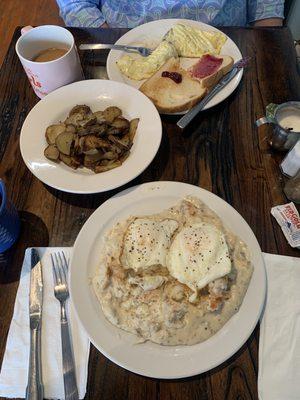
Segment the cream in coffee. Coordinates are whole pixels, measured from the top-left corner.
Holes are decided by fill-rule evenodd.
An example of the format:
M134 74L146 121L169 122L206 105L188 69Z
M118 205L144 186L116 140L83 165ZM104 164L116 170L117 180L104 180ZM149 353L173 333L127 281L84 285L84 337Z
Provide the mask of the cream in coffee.
M55 60L61 57L67 53L68 51L68 49L51 48L47 48L49 49L46 49L37 54L32 60L32 61L39 62L47 62Z

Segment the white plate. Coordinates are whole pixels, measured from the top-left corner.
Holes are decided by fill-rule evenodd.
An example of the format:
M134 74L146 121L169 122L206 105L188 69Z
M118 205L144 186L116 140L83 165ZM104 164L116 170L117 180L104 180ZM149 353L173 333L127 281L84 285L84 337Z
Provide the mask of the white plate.
M153 21L139 26L131 30L122 36L116 43L122 45L141 45L154 48L160 43L164 35L176 24L181 23L189 25L196 28L208 31L222 32L211 26L197 21L182 19L163 19L161 20ZM129 79L121 73L116 63L117 60L125 54L124 52L113 50L111 50L107 59L107 72L109 79L120 82L126 83L138 89L144 81L137 81ZM207 104L204 109L208 109L218 104L228 97L236 88L242 78L243 70L240 70L230 83L209 102ZM236 44L227 36L227 40L221 50L220 54L231 56L235 62L242 57L241 53ZM178 114L185 114L183 113L175 113Z
M215 195L201 188L187 184L176 182L153 182L137 186L122 192L102 204L87 221L80 232L75 242L70 271L70 280L71 298L78 316L91 341L104 355L117 364L131 371L145 376L170 379L190 376L202 373L217 366L226 360L238 350L248 338L256 325L261 312L265 297L266 285L265 269L261 251L258 243L252 231L240 214L224 201ZM148 214L159 212L175 203L187 195L195 195L211 207L222 219L226 225L230 229L248 244L251 254L254 271L246 295L239 311L226 323L222 329L209 339L202 343L190 346L163 346L149 342L141 344L136 344L136 336L115 327L106 320L90 284L90 280L98 267L103 235L118 221L126 218L131 215Z
M40 180L50 186L66 192L79 193L97 193L113 189L127 183L143 172L153 159L159 149L162 133L161 121L158 112L150 100L143 94L137 90L123 83L119 83L107 80L87 80L74 83L56 90L45 97L30 111L23 125L20 140L20 148L23 159L30 171ZM123 165L110 171L97 174L86 168L72 169L61 163L56 163L49 160L44 156L44 150L47 145L45 138L45 131L48 126L66 118L71 108L78 104L86 104L91 107L93 111L100 110L112 105L120 107L127 119L140 118L139 124L130 155Z

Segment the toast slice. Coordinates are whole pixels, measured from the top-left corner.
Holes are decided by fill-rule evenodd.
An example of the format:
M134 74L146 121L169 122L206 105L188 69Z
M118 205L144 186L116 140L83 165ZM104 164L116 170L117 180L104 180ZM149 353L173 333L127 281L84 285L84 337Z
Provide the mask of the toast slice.
M140 89L156 106L159 112L164 113L173 113L185 111L191 108L205 96L207 89L202 86L201 82L191 77L189 72L181 68L179 58L172 57L151 77L146 82L141 85ZM177 83L169 77L162 77L163 71L179 73L182 79L180 83Z
M233 58L229 56L225 55L221 55L217 57L219 58L217 59L222 59L222 61L220 65L215 72L212 73L202 78L197 78L192 72L194 68L201 59L195 63L190 67L188 71L191 73L192 78L198 80L202 85L205 88L209 91L213 88L226 73L228 73L231 68L233 64Z

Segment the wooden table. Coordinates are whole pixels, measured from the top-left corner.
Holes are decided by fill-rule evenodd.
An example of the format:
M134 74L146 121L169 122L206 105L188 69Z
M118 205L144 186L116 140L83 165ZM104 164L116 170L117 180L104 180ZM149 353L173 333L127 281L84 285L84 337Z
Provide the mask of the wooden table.
M287 28L248 29L234 28L224 28L224 32L234 40L243 54L254 57L251 66L245 71L241 84L231 96L219 105L199 115L183 135L176 126L177 117L167 116L162 117L164 130L162 143L159 152L147 170L127 186L158 180L181 181L200 186L213 192L227 201L244 217L255 233L263 251L287 255L299 256L299 251L291 249L270 212L272 206L287 202L282 191L284 181L279 169L279 163L283 155L274 151L269 147L266 137L270 128L264 126L258 131L254 125L256 119L265 114L265 106L271 102L280 103L290 100L300 100L300 82L296 67L296 59L291 36ZM0 130L0 175L6 182L9 196L20 211L22 230L17 244L0 258L0 302L1 306L0 343L0 359L3 357L25 248L33 246L71 246L82 226L92 212L111 196L124 188L96 195L76 195L64 193L48 187L36 179L26 167L21 157L19 147L19 134L26 115L38 100L31 88L14 51L15 42L19 36L19 28L14 35L0 74L0 107L1 111ZM208 400L257 399L258 343L258 327L246 343L230 360L213 370L198 376L176 381L149 379L128 372L109 361L94 348L91 349L86 399L152 399L176 400L195 399ZM111 30L71 29L77 42L115 42L126 30L119 29ZM82 59L87 78L95 77L98 65L104 67L107 53L97 53L85 52Z

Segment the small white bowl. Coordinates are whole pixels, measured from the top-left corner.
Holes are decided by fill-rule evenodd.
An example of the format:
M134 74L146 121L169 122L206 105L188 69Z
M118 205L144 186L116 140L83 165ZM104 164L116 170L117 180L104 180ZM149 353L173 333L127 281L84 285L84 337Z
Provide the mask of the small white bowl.
M162 127L159 115L155 107L147 97L136 89L122 83L106 80L87 80L74 83L60 88L49 94L30 111L22 127L20 141L21 154L25 163L32 173L40 180L51 187L67 192L83 194L103 192L122 186L132 180L144 171L154 158L159 148L162 134ZM64 120L73 106L86 103L93 111L102 110L109 106L117 106L122 110L124 117L130 119L139 118L140 120L130 155L121 166L109 171L97 174L87 168L80 168L74 170L63 164L50 161L43 155L47 144L45 137L45 131L48 126Z

